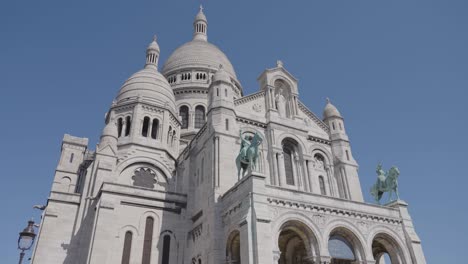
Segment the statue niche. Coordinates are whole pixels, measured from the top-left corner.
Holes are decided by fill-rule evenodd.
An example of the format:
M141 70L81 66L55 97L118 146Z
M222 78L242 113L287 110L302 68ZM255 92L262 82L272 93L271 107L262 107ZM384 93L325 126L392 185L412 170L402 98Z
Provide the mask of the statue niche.
M274 82L275 90L275 103L276 109L281 117L291 117L292 115L289 99L290 97L290 91L291 93L289 86L282 80L277 80Z

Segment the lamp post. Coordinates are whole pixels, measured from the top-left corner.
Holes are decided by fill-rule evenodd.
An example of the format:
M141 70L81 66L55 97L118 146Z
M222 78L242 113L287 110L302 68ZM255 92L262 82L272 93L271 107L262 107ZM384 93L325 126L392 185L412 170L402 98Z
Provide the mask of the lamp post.
M32 246L34 242L34 240L36 236L34 229L34 221L29 219L28 224L28 225L23 231L19 233L18 243L18 247L21 251L20 255L19 264L21 264L25 254L25 251L30 249Z

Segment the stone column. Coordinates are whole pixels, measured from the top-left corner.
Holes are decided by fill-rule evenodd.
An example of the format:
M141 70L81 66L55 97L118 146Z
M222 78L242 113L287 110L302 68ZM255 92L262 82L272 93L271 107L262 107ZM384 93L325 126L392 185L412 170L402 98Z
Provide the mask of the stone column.
M299 171L297 167L296 155L294 152L291 156L291 161L293 173L294 184L297 186L297 189L300 189L301 184L299 179L300 179L299 175L298 174Z
M336 189L338 186L336 182L335 181L334 174L332 168L332 166L327 166L325 168L327 176L327 180L325 181L325 185L328 190L329 190L330 194L330 196L337 197L339 197L339 194Z
M219 187L219 177L218 173L219 169L219 157L218 159L219 153L219 147L218 149L219 143L219 138L220 137L216 136L214 138L214 153L213 151L214 157L214 164L213 168L214 168L213 178L213 182L214 188Z
M278 186L280 185L279 182L278 171L277 154L276 152L272 152L272 164L273 170L272 168L271 173L273 176L273 181L275 181L270 184Z
M311 192L310 181L310 177L308 167L308 162L305 160L303 160L303 166L304 184L304 191Z
M126 118L122 118L122 126L121 137L125 137L127 135L125 135L127 123L126 120Z
M284 157L283 153L278 153L279 172L280 187L281 186L286 186L286 182L285 171Z
M320 186L319 184L317 175L315 175L313 168L313 160L308 160L308 169L310 180L311 188L311 192L318 194L320 194Z

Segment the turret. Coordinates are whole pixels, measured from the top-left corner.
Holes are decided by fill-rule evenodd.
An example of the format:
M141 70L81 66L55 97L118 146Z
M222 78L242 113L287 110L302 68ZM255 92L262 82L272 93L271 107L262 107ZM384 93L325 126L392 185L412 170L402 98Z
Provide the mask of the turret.
M358 174L358 164L354 159L352 154L348 136L345 129L344 120L337 108L332 104L328 98L323 114L324 122L329 126L332 152L334 157L334 174L338 187L339 195L341 198L363 202L363 197Z
M213 128L218 131L223 131L223 133L234 133L233 125L235 125L235 117L236 115L234 109L234 87L230 80L229 75L225 71L221 64L218 71L213 75L211 83L208 90L208 122L210 122Z

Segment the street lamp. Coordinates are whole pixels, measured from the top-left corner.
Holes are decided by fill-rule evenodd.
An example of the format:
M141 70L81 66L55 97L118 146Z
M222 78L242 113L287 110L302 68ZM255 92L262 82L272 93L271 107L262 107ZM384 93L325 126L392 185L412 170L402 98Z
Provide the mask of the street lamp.
M25 251L30 249L32 246L34 242L34 240L36 236L34 229L34 221L29 219L28 224L28 225L23 231L19 233L18 243L18 247L21 251L20 255L19 264L21 264L25 254Z

